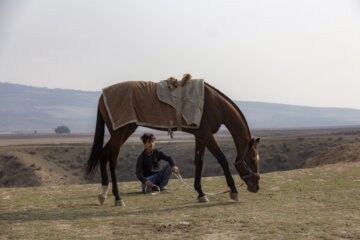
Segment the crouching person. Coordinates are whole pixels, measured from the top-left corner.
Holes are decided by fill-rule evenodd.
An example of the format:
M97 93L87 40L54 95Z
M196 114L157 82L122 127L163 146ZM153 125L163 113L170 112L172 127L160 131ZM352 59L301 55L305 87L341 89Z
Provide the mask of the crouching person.
M144 149L137 159L136 168L136 174L137 178L141 181L142 192L144 193L151 192L154 188L154 184L160 188L160 191L165 191L170 177L173 172L178 174L179 170L174 159L170 156L168 156L161 151L155 148L155 136L151 133L145 133L140 137L144 145ZM162 159L168 162L166 166L161 169L159 163Z

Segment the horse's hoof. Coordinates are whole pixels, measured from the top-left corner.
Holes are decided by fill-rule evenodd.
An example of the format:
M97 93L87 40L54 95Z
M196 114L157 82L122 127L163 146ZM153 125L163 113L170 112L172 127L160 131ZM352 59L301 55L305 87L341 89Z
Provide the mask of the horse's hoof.
M234 201L239 202L238 193L230 193L230 199Z
M101 205L103 205L104 201L105 201L106 197L100 194L98 196L98 200Z
M201 203L205 203L209 202L209 200L206 195L203 196L198 198L198 201Z
M123 200L115 200L115 207L120 206L126 206Z

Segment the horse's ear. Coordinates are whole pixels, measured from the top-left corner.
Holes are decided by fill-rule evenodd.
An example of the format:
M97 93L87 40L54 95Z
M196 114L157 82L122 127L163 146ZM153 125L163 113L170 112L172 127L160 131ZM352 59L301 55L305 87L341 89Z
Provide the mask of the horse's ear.
M248 145L251 146L254 144L255 140L253 137L249 142Z
M254 146L257 147L260 142L260 138L256 138L258 139L254 140Z

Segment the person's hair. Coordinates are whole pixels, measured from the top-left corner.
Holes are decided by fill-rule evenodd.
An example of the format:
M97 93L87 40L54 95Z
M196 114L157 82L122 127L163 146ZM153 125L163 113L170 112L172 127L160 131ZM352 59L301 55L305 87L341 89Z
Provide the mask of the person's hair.
M156 139L154 135L155 134L149 133L144 133L141 137L141 139L144 144L149 141L154 141Z

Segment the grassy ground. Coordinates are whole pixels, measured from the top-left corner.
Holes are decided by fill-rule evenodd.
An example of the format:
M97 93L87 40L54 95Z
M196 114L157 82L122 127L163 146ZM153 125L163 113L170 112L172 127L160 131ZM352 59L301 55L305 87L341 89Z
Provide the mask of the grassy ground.
M96 196L100 185L89 184L45 187L13 188L0 188L0 239L360 239L360 162L329 165L316 168L295 170L283 172L275 172L262 175L260 192L256 194L248 193L243 186L239 189L240 203L231 202L226 194L210 198L210 203L204 204L197 203L195 192L189 191L174 179L170 183L168 192L153 196L140 194L138 182L121 182L120 187L123 199L128 206L117 208L113 207L113 196L109 197L103 206L99 206ZM225 177L202 178L204 191L216 191L225 189ZM239 187L240 181L238 176L234 176ZM192 185L192 178L188 182Z

